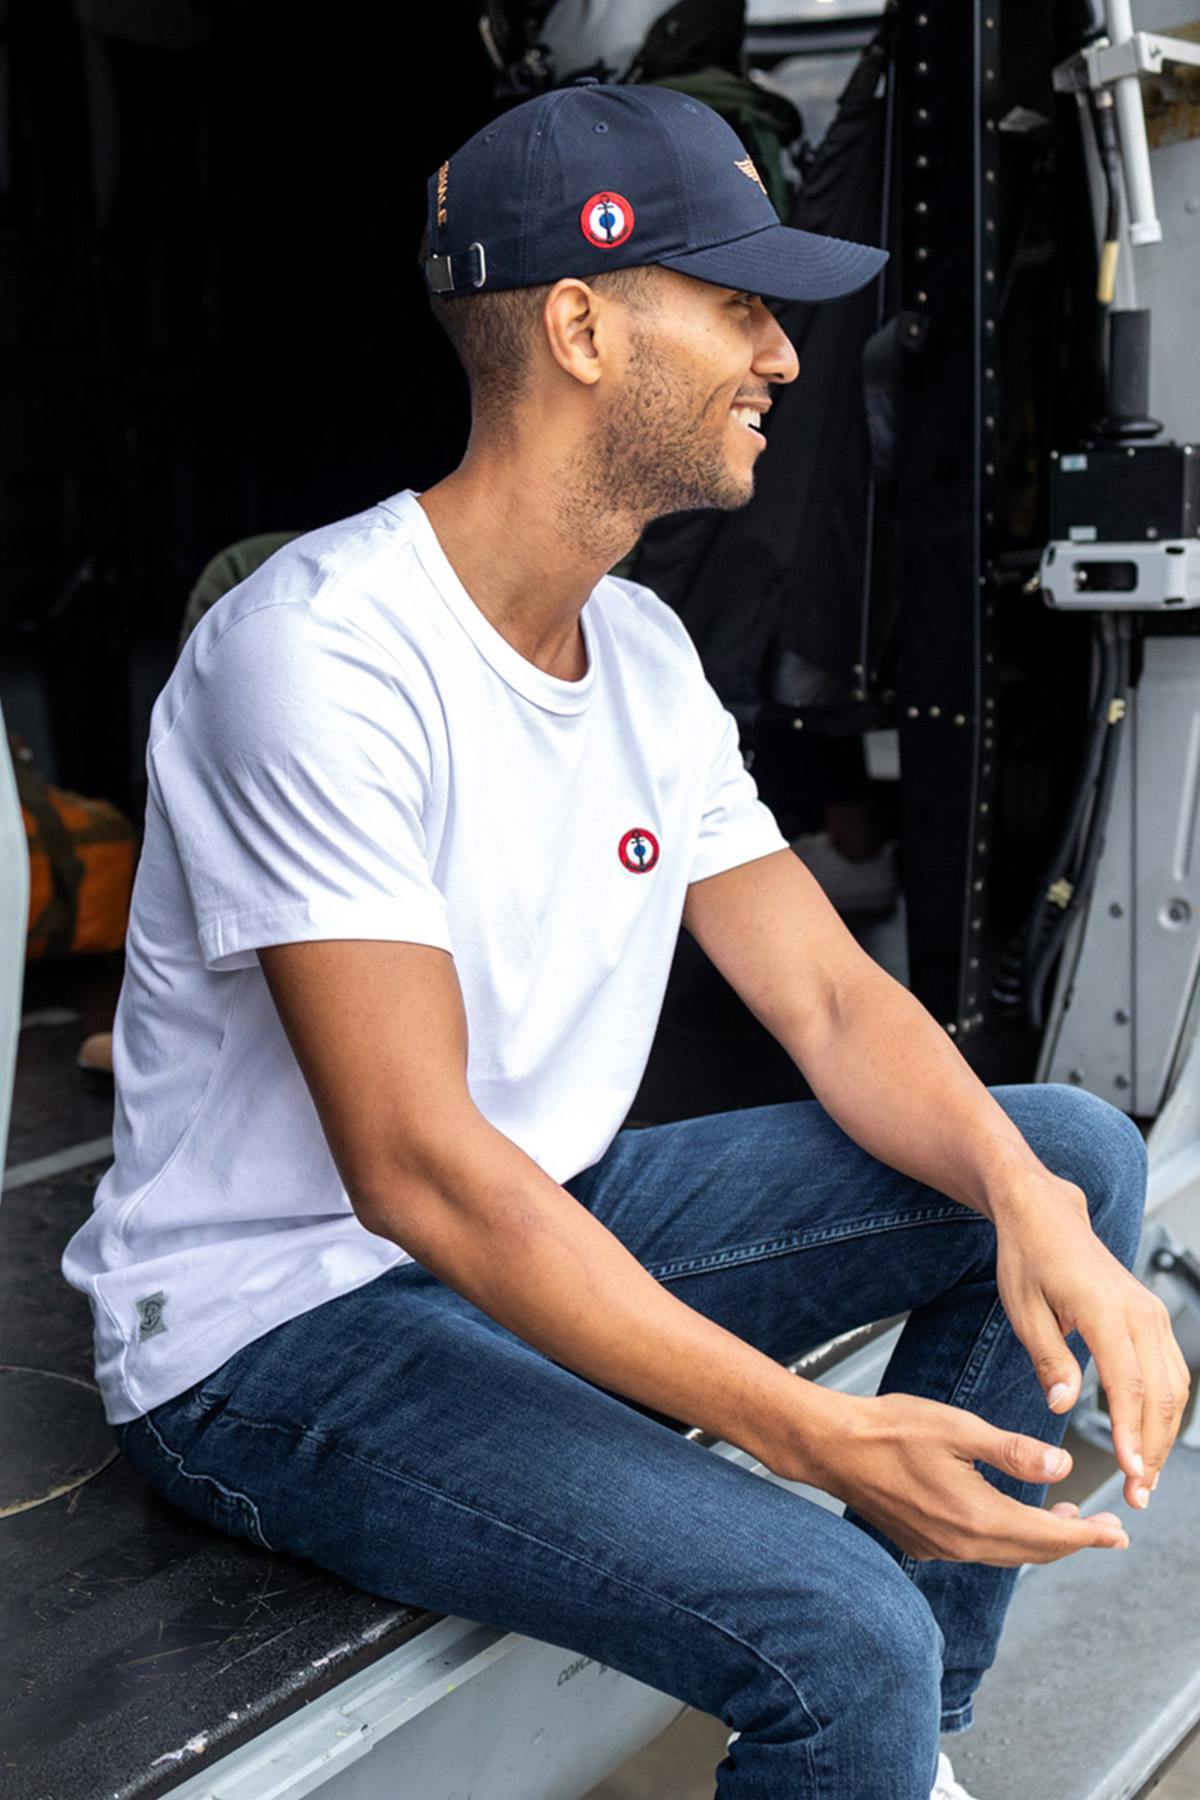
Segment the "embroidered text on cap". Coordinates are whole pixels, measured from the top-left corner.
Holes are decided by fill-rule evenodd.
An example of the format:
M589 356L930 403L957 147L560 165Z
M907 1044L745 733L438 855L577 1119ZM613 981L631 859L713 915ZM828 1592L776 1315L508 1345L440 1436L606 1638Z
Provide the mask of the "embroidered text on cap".
M603 191L590 197L581 209L580 224L584 235L590 243L600 248L614 248L626 242L634 229L635 219L634 209L626 199L617 193Z

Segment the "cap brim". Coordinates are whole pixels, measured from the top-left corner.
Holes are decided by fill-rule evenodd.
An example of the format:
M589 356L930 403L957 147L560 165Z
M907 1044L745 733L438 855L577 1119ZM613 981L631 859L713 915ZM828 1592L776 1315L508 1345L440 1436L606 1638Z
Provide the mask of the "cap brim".
M662 265L704 281L781 300L823 302L856 293L878 275L888 259L887 250L779 225L765 227L738 239L686 253L655 258Z

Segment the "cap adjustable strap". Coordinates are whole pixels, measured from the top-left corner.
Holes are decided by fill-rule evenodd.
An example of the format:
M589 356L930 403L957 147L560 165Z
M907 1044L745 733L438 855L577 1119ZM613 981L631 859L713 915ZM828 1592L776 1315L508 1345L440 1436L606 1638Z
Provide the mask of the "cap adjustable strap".
M486 256L483 244L476 242L457 255L433 255L426 260L425 269L427 284L432 294L445 295L467 287L478 289L485 285L487 274Z

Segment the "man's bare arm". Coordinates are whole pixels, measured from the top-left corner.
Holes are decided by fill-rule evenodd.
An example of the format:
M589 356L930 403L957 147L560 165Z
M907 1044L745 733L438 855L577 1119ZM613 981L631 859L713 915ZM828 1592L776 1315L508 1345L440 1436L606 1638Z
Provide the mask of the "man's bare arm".
M801 1068L816 1097L850 1136L880 1160L990 1217L1023 1177L1044 1169L1022 1136L922 1004L861 949L799 857L784 850L691 886L683 923L746 1003Z
M819 1431L827 1407L825 1390L791 1376L771 1359L683 1303L649 1275L613 1234L478 1112L466 1090L467 1025L453 961L443 950L411 944L338 942L280 946L260 951L261 966L312 1095L346 1190L364 1226L408 1250L423 1266L534 1347L596 1384L760 1454L778 1454L781 1417L793 1422L797 1463L803 1460L806 1430Z
M922 1400L856 1401L800 1379L672 1295L578 1202L478 1113L466 1090L467 1028L453 962L445 952L412 944L338 942L278 946L259 952L262 968L354 1207L365 1227L402 1245L425 1267L534 1347L590 1381L743 1447L781 1475L810 1481L856 1503L914 1553L1006 1562L1048 1560L1120 1537L1114 1521L1056 1518L1001 1496L972 1468L972 1457L1024 1469L1027 1479L1044 1480L1043 1445ZM959 1449L941 1458L939 1475L921 1474L924 1492L894 1503L914 1482L918 1443L914 1408L930 1433L950 1434Z
M846 1133L880 1160L989 1217L998 1227L998 1285L1010 1322L1027 1349L1052 1409L1063 1413L1077 1400L1082 1373L1064 1338L1078 1328L1094 1357L1113 1417L1114 1444L1131 1504L1141 1505L1179 1430L1189 1393L1189 1373L1164 1304L1131 1276L1091 1231L1084 1190L1049 1171L925 1007L858 947L808 870L786 850L692 885L684 921L717 967L802 1069L815 1095Z

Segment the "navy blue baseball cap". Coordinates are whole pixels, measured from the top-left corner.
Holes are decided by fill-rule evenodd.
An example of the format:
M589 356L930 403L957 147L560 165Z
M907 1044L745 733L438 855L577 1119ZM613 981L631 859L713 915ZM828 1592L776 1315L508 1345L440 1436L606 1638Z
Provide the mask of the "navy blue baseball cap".
M732 128L712 109L674 89L610 85L586 79L522 103L476 134L430 178L425 275L431 293L445 297L526 287L640 265L660 265L720 286L782 300L826 301L856 292L878 274L888 257L882 249L782 226L752 160Z

